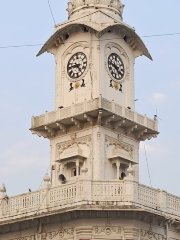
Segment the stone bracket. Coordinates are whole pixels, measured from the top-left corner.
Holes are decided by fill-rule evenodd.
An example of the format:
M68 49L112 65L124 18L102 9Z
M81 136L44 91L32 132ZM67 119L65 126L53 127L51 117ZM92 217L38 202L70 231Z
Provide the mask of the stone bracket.
M94 124L95 120L94 118L86 114L84 114L84 118L86 118L88 122L92 125Z
M136 135L136 139L138 139L144 135L144 133L147 133L147 129L142 129L144 130L137 131L135 137Z
M65 133L67 133L68 129L67 126L63 125L65 124L60 123L56 123L56 124L60 129L61 130Z
M124 121L126 120L120 120L122 121L117 121L113 123L113 130L119 129L117 128L119 127L126 122Z
M83 127L83 123L81 121L74 118L71 118L71 121L74 122L75 126L76 126L80 129L84 128Z
M55 137L56 133L57 132L53 129L46 126L45 127L45 131L46 129L48 133L53 137Z
M101 125L106 125L112 121L112 118L113 120L115 116L114 115L107 117L103 118L103 122L102 120Z
M137 129L138 126L136 125L134 125L125 129L125 134L127 135L132 132L136 129Z
M32 134L36 134L40 137L48 138L49 136L49 134L45 131L39 131L31 130Z
M143 141L147 139L150 140L153 138L157 138L157 135L159 134L144 134L142 138L140 139Z

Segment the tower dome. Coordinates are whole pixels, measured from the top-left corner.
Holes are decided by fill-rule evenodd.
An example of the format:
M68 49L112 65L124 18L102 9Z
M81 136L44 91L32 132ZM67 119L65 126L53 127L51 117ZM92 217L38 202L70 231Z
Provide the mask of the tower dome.
M71 0L68 2L68 6L67 10L69 14L69 17L70 19L72 15L75 15L82 14L82 10L84 14L89 13L93 10L94 12L94 8L99 9L105 10L110 12L114 12L115 14L119 15L122 20L122 15L124 6L121 2L120 0Z

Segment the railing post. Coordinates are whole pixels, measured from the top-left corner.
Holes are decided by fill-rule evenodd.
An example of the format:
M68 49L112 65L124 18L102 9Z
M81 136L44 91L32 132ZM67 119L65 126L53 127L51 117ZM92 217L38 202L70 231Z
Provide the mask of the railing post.
M135 199L135 195L136 191L135 193L135 188L137 188L137 183L134 182L130 180L125 180L124 182L125 196L124 195L125 199L123 200L127 201L131 201L132 203Z
M0 195L0 216L2 216L3 215L5 211L4 210L6 202L5 203L6 199L5 201L6 197L6 188L4 184L3 184L0 189L1 194Z
M75 105L76 104L72 103L71 110L71 116L74 116L75 114Z
M59 121L60 120L60 116L61 110L59 107L56 111L56 121Z
M124 105L123 107L122 105L122 117L126 118L125 109Z
M158 199L159 208L163 211L167 211L167 192L163 190L159 190Z
M113 99L112 102L112 112L115 113L115 103Z
M92 199L92 181L87 179L83 179L85 180L82 180L82 200L84 200L91 201Z
M144 118L144 126L147 127L147 115L145 113Z
M45 114L45 124L49 123L48 122L48 111L46 111Z
M137 124L137 112L134 112L134 120Z
M153 120L155 121L155 130L158 131L158 120L157 119Z
M88 112L87 111L87 100L85 98L84 103L84 108L83 106L84 109L84 113Z
M99 98L99 108L102 108L102 95L100 93Z
M34 116L32 116L31 121L31 128L34 128L35 126Z
M49 205L49 190L51 186L49 182L50 180L49 176L48 175L47 173L44 177L44 183L41 187L41 200L39 210L43 209L43 212L45 209L46 211Z

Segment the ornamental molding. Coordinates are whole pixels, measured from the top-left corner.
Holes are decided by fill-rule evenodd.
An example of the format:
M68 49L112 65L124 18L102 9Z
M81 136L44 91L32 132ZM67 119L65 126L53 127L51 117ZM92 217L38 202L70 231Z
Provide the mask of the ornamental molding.
M150 230L140 230L140 240L166 240L166 236L164 235L160 235L162 234L155 233Z
M106 148L104 149L107 149L108 146L115 146L115 148L119 148L124 150L130 154L128 155L132 158L130 159L133 159L134 151L134 150L133 146L130 145L126 143L122 142L122 138L121 135L118 135L118 139L115 139L106 135L105 136L105 146Z
M65 75L70 82L75 82L79 81L84 78L88 71L90 66L90 64L89 53L85 50L87 49L91 49L91 48L90 44L86 43L77 42L69 47L64 53L62 57L62 63L61 61L62 71L62 79L66 78L65 77ZM70 56L66 62L66 58L70 55L71 56L76 53L80 51L75 49L79 47L83 50L80 50L86 55L87 59L87 66L83 74L78 78L74 79L70 78L67 72L67 65L70 58Z
M105 47L105 66L109 76L114 82L118 83L122 83L126 80L129 80L130 72L130 61L128 56L124 49L119 45L115 43L107 43ZM111 74L109 70L108 63L108 58L111 53L116 53L121 59L124 65L125 73L124 72L124 77L120 80L115 79ZM115 51L114 49L115 47Z
M102 235L102 238L105 234L106 235L108 236L113 235L114 238L116 234L117 235L116 238L118 238L120 240L125 240L124 234L124 230L123 227L119 226L112 226L110 222L111 221L107 221L106 225L104 226L97 226L93 227L93 231L95 238L100 238Z
M47 236L46 240L48 240L52 239L57 240L62 239L60 238L67 239L74 238L74 228L64 229L62 225L61 225L58 230L59 231L55 231L49 232L48 231Z
M12 239L10 240L34 240L36 236L34 235L31 236L21 237L20 237Z
M15 238L10 240L37 240L35 239L40 240L38 239L46 240L50 240L54 239L52 240L67 239L74 239L74 228L72 228L64 229L62 225L61 225L57 231L52 231L50 232L37 234L29 236Z
M92 139L91 135L86 136L78 138L76 138L76 134L72 134L71 136L71 140L65 142L59 143L57 144L56 149L56 155L57 159L60 159L60 156L64 151L65 150L71 147L76 144L78 146L80 144L84 144L91 148L92 144Z

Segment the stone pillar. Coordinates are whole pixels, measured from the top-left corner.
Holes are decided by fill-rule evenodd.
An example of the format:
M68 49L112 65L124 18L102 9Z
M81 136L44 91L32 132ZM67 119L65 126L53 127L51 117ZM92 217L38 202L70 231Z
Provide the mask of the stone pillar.
M86 178L86 172L87 174L88 170L86 167L85 159L84 161L83 168L81 170L82 176L80 177L85 178Z
M120 161L118 160L116 161L117 173L117 180L119 180L120 174Z
M132 163L130 163L128 168L127 171L128 175L126 179L131 180L133 181L134 179L134 169L132 167Z
M0 199L2 199L6 197L6 188L4 184L3 183L0 189L1 194L0 195Z
M4 202L6 197L7 199L6 192L6 188L4 184L3 183L0 189L1 194L0 195L0 203L1 201L0 208L0 216L2 216L4 212Z
M76 178L79 178L79 159L77 159L76 162Z
M48 204L49 196L48 198L49 192L50 187L51 189L50 179L47 173L46 173L43 180L44 180L44 184L41 187L41 205L39 210L41 211L43 208L43 211L46 211L49 203Z
M159 190L158 199L159 207L162 211L166 211L167 207L166 208L167 202L166 204L167 198L166 194L167 196L167 192L163 190Z
M47 189L51 187L51 184L48 182L50 182L50 178L47 173L46 173L43 179L44 181L44 183L41 187L41 189Z

